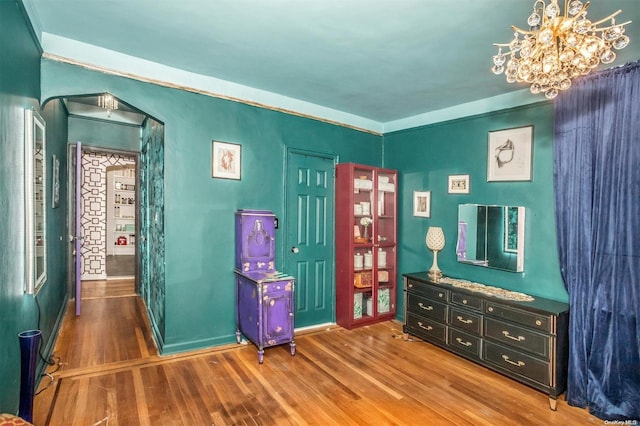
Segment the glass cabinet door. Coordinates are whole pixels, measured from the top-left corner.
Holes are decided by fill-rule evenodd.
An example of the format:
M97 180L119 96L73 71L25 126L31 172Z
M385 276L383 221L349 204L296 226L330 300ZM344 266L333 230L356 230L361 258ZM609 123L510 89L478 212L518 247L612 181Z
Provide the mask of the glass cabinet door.
M376 228L375 261L376 269L375 273L377 314L381 315L395 311L396 289L396 247L397 229L396 214L397 208L396 204L397 194L397 175L395 171L387 171L378 169L376 180Z

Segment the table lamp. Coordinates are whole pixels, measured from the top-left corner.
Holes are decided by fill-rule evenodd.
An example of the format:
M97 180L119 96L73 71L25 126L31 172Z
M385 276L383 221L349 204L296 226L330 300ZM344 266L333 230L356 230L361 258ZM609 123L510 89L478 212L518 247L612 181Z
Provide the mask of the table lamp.
M438 278L442 276L442 274L438 266L437 259L438 252L444 248L445 244L445 239L443 231L441 227L429 227L426 236L425 240L427 248L434 252L433 263L428 273L430 277L434 278Z

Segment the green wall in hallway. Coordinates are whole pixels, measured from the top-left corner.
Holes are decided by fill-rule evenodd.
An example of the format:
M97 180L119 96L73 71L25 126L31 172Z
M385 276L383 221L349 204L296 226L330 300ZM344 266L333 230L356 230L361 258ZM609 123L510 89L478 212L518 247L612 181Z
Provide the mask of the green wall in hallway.
M139 152L140 150L141 130L140 126L136 126L79 117L69 117L69 130L68 139L71 143L80 141L85 146L97 146L110 149Z
M553 193L552 106L549 102L446 122L384 135L385 167L399 169L400 186L399 231L400 235L399 264L401 272L413 272L429 270L433 257L426 247L424 239L428 226L442 226L447 244L438 257L439 268L447 275L558 300L567 301L567 295L560 275L557 253ZM515 273L458 263L456 259L457 206L465 203L500 205L517 205L526 207L525 266L524 273ZM487 182L487 161L488 131L534 125L533 178L531 182ZM413 191L431 190L431 218L413 217ZM470 194L447 194L448 176L453 174L470 174Z
M184 91L105 74L58 62L42 60L42 99L108 91L120 99L154 117L165 124L165 202L164 221L166 245L164 354L235 341L234 296L234 212L239 208L272 209L281 220L281 230L287 217L284 211L284 169L285 149L289 147L336 155L340 162L352 161L379 166L382 160L382 137L314 120ZM242 180L211 179L211 141L215 140L242 144ZM278 269L283 269L282 234L278 234L277 259Z
M39 106L40 84L40 54L39 47L32 37L29 25L23 14L21 3L13 0L2 0L0 4L0 25L2 41L0 47L0 191L2 198L0 205L0 288L0 354L0 412L17 413L20 388L20 352L17 334L23 331L38 328L42 331L42 353L46 357L52 346L59 321L64 310L66 297L65 206L51 209L51 159L54 154L61 158L60 170L62 176L66 170L65 147L67 128L66 115L59 102L52 103L42 110ZM47 280L36 297L24 294L25 273L24 158L24 111L34 107L46 121L47 190ZM66 200L66 187L62 186L60 190L60 200ZM38 371L44 370L44 363L40 360Z

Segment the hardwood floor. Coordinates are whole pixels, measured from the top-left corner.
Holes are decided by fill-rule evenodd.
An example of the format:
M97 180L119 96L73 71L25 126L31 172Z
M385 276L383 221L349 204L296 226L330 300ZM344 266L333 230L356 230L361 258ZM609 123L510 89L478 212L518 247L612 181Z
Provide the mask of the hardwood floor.
M119 279L87 281L82 281L82 300L88 300L96 298L107 298L120 297L135 296L135 284L133 279L126 278L124 279Z
M297 353L292 358L288 345L266 348L264 365L258 364L256 348L252 345L233 345L168 356L159 356L152 342L142 303L137 296L89 298L84 304L82 317L75 317L72 309L67 312L54 352L61 360L61 369L54 373L51 385L36 397L34 415L36 425L301 425L548 425L603 424L585 410L571 407L561 398L556 412L549 410L546 395L421 341L403 341L401 323L387 322L350 331L332 327L296 335ZM44 388L50 381L46 376L39 387Z

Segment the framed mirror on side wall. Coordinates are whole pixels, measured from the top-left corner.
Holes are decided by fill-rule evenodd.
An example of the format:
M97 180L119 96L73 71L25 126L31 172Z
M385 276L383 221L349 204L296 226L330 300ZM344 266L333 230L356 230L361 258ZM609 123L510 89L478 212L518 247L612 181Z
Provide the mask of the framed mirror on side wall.
M524 272L525 216L525 208L520 206L504 206L469 204L463 204L458 207L458 225L457 258L459 262L463 263L515 272Z
M25 242L26 247L25 254L26 269L25 292L29 294L35 294L46 281L46 258L47 254L46 245L46 142L45 138L46 132L45 122L39 114L33 109L26 109L25 114Z

